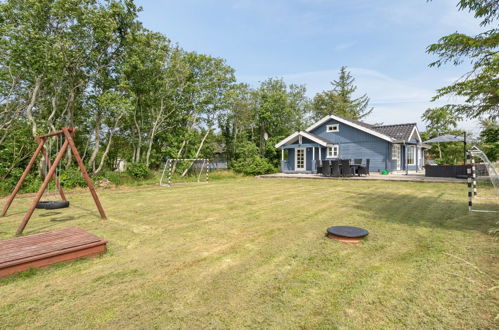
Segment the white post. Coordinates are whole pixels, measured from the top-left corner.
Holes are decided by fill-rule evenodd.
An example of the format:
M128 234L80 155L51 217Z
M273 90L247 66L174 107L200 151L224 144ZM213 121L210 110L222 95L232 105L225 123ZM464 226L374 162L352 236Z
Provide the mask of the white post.
M284 158L284 149L281 149L282 153L281 159L283 162Z
M315 160L315 147L312 147L313 152L312 159L313 160Z
M319 159L320 161L321 159L321 147L318 147Z

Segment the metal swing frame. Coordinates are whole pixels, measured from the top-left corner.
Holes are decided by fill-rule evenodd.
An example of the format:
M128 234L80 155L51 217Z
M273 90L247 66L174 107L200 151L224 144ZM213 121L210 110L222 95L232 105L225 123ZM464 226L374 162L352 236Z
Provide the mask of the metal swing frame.
M35 137L38 145L28 164L3 208L2 212L0 216L5 216L8 210L20 189L29 172L33 166L40 152L47 163L49 170L32 203L18 227L15 235L20 235L24 230L43 194L48 186L51 179L54 179L57 189L62 200L67 200L56 174L56 170L69 146L84 178L96 205L102 219L106 219L107 217L98 197L93 184L90 178L74 142L73 137L76 133L76 129L71 127L65 127L58 131ZM44 146L47 139L53 136L62 136L65 140L59 150L53 163L51 164L50 159L47 154L47 150Z

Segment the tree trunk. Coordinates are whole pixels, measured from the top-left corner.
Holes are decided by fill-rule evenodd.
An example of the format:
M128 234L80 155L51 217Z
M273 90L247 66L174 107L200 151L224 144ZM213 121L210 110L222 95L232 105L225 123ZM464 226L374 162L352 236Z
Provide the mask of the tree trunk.
M101 124L100 123L101 119L100 112L98 112L96 116L96 122L94 131L95 133L94 137L95 145L94 149L89 160L89 166L93 167L92 168L92 171L95 171L96 168L95 165L96 158L100 149L100 128Z
M110 150L111 145L113 136L118 126L119 122L123 115L120 115L116 120L114 125L110 132L109 131L109 136L107 144L103 154L100 161L99 165L97 169L93 171L93 174L98 174L102 169L104 165L105 160Z
M209 134L211 130L211 128L209 128L206 132L201 141L200 145L197 150L194 158L198 158L200 152L203 146L205 141ZM192 166L194 162L191 162L190 166L184 170L184 171L181 176L182 177L184 177L187 173L188 171Z
M148 168L150 163L150 158L152 147L153 142L155 137L157 128L156 125L154 125L151 131L149 140L148 144L148 148L146 154L146 164Z
M141 151L142 137L140 126L137 121L135 114L134 115L134 123L136 127L137 131L137 146L135 150L135 154L133 156L134 162L136 163L140 162Z
M30 101L26 109L26 115L32 127L32 133L33 137L37 137L37 124L33 116L32 110L37 100L39 90L41 86L42 81L42 77L40 76L36 78L34 87L30 97Z

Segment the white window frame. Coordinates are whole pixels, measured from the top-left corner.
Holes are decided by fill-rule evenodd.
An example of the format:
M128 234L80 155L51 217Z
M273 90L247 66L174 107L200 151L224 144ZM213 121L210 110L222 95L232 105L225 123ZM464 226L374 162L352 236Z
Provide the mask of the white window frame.
M332 159L333 158L338 158L339 156L339 145L332 145L331 147L327 147L326 158ZM335 156L335 152L336 150L336 154Z
M412 166L415 165L416 165L416 160L417 156L416 151L417 150L416 146L412 145L408 145L407 148L407 164ZM412 158L413 162L412 163L408 162L410 161L410 159L409 155L412 154Z
M339 124L331 124L326 126L326 132L339 132Z
M392 147L392 160L399 160L400 158L400 154L401 148L400 144L393 144Z

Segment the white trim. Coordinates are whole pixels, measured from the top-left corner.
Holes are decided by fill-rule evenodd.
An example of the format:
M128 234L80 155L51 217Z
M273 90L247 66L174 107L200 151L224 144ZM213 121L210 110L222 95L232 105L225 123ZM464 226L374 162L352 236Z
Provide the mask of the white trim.
M330 133L339 132L339 124L329 124L331 125L326 125L326 132Z
M304 131L309 132L314 129L331 119L335 120L342 123L346 124L357 129L365 132L389 142L393 142L395 140L390 137L365 127L359 125L342 118L338 117L334 115L330 115L323 118L307 128L307 129Z
M328 146L326 150L326 159L334 159L339 158L339 154L340 150L339 145L330 145L332 146ZM336 147L336 156L334 156L334 150ZM332 154L330 157L329 152L331 148Z
M417 134L417 139L421 144L422 142L422 140L416 125L415 125L412 131L411 132L410 137L409 135L409 140L410 140L414 133L415 130Z
M274 148L278 148L287 143L299 135L299 132L296 132L294 133L282 140L274 146L276 147Z
M319 139L311 134L307 132L301 131L300 134L305 137L323 146L327 146L328 143L325 141Z
M306 169L306 148L295 148L295 171L305 171ZM298 149L299 150L303 150L303 168L298 169L297 164Z
M323 146L327 146L328 143L322 140L321 140L307 132L301 131L300 132L296 132L285 138L275 145L275 148L279 148L284 145L288 143L297 137L301 137L302 136L315 142Z

